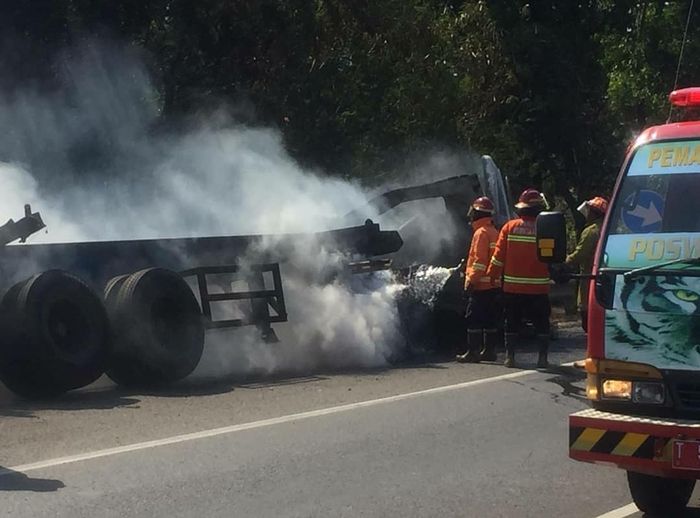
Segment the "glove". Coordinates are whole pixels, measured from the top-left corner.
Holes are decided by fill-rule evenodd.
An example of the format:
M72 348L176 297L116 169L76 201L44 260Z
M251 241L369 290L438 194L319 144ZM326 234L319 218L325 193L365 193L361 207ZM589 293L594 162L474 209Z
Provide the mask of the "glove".
M567 266L562 264L563 265L550 265L550 277L558 284L564 284L570 281L572 277L572 273Z

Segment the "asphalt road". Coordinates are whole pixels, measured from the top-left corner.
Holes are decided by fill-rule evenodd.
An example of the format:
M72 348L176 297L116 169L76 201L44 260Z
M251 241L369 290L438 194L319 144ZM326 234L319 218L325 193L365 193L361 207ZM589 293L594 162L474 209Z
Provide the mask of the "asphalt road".
M510 370L498 365L460 365L448 362L416 363L389 370L330 374L248 383L233 380L193 381L153 394L129 393L103 383L46 404L27 404L0 393L0 464L6 469L0 476L0 517L188 516L254 517L399 516L403 517L450 516L566 516L571 517L634 516L622 471L577 463L567 459L567 415L586 406L582 392L582 374L570 367L554 367L546 371L533 371L534 354L520 355L522 370ZM560 364L583 357L580 335L558 340L553 360Z

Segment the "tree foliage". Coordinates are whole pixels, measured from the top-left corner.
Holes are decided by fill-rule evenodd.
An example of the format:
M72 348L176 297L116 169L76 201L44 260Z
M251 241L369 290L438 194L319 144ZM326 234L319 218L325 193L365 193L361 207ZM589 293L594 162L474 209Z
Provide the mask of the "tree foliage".
M56 79L54 53L79 44L87 37L108 36L145 50L158 85L164 118L188 114L212 103L248 104L255 107L254 122L279 127L291 152L302 162L319 166L331 174L352 175L369 181L381 174L400 174L395 157L405 151L439 146L493 155L517 188L535 184L575 205L581 199L610 189L627 143L643 126L661 122L669 115L665 97L672 88L690 0L676 2L629 0L544 0L536 2L521 0L245 0L111 0L34 0L30 2L5 2L0 9L0 89L6 92L30 82L49 85ZM700 48L700 12L693 12L678 85L687 86L699 81L700 63L694 57Z

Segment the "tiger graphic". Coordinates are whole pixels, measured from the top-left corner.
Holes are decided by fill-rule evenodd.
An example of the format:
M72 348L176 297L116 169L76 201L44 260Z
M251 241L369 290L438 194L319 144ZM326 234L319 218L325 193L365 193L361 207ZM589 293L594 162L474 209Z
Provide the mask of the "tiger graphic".
M700 365L700 277L688 277L677 275L661 275L657 276L641 276L627 283L620 275L617 280L613 309L606 312L606 357L648 363L661 368L687 368Z

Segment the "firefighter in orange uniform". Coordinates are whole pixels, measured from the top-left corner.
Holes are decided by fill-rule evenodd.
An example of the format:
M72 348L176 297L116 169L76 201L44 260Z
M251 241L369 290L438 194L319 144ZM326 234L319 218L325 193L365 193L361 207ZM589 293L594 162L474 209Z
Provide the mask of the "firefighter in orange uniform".
M488 197L480 197L473 202L469 214L472 221L473 235L467 259L464 290L470 296L466 314L467 334L467 349L465 353L457 355L457 361L462 362L477 363L481 360L496 361L496 348L499 319L501 315L500 296L500 277L496 283L486 272L495 248L498 234L492 219L496 207Z
M515 367L514 349L522 321L526 318L532 322L536 330L539 345L538 368L546 368L550 333L550 304L549 300L550 280L548 266L538 260L536 244L535 219L540 212L546 208L546 202L541 193L534 189L527 189L522 193L516 206L518 218L507 222L500 231L495 250L486 273L492 278L503 278L503 301L505 312L505 336L506 354L505 367Z

